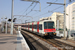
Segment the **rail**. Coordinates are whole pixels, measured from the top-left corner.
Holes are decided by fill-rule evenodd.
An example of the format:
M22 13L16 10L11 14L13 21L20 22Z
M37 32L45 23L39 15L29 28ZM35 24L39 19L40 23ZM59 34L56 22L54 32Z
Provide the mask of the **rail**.
M24 32L22 32L22 34L25 39L27 43L30 48L30 50L36 50L36 49L31 43L25 36Z

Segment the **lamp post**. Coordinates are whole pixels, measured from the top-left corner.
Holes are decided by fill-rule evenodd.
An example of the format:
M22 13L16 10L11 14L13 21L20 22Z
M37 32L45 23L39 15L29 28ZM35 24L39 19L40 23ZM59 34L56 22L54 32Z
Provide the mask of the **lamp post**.
M6 16L5 20L6 18L6 30L5 34L7 34L7 20L8 20Z
M4 31L5 26L4 28L5 24L6 22L6 30L5 35L7 32L7 21L2 20L1 23L1 31L4 32ZM3 17L0 19L7 19L7 17Z
M4 30L4 26L3 28L4 24L2 20L4 18L1 18L1 32L5 31Z
M64 38L66 38L65 33L66 35L66 0L64 0Z
M14 4L14 0L12 0L12 5L11 16L11 33L9 34L13 34L13 12ZM36 2L38 3L38 1L34 0L36 1L31 0L29 1ZM28 1L30 0L21 0L24 1Z
M12 0L12 5L11 16L11 33L9 34L13 34L13 12L14 4L14 0Z

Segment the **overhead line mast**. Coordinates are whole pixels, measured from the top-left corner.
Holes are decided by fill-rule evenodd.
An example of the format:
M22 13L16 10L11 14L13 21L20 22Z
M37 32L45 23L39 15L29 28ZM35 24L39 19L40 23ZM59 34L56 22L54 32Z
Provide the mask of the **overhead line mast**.
M56 3L46 2L49 4L55 4L60 5L64 5L64 38L67 38L65 37L66 25L66 0L64 0L64 4L60 3Z

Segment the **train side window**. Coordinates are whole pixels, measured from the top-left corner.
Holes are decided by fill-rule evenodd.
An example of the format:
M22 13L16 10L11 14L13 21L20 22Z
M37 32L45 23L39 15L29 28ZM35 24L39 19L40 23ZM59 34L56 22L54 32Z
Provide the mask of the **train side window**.
M34 25L32 25L32 28L34 28Z
M27 24L26 27L27 29Z
M27 29L27 24L26 27Z
M36 24L36 28L37 30L37 26Z
M35 30L35 26L34 24L34 28Z
M29 29L29 24L28 27Z
M28 29L28 24L27 27Z
M32 29L32 24L31 27Z
M25 26L26 28L26 25Z
M27 29L27 24L26 27Z
M36 25L34 25L34 29L36 29Z
M30 25L30 28L32 28L32 25Z
M31 28L31 25L29 25L29 28Z
M39 25L39 30L42 30L42 25Z
M33 27L34 29L34 24Z
M37 25L34 25L34 29L37 29Z
M30 25L30 28L32 28L32 25Z

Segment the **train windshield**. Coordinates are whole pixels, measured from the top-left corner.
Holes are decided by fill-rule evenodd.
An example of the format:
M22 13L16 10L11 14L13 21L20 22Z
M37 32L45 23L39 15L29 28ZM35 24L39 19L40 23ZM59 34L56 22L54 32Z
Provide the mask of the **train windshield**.
M44 22L44 29L48 29L55 28L54 26L54 22Z

